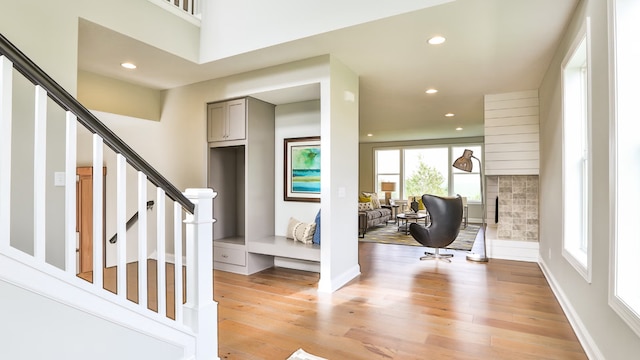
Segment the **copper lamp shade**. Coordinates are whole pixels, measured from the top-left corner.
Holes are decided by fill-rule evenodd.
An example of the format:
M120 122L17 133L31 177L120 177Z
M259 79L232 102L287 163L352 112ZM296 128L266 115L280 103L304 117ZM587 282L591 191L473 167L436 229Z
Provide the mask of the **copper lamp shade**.
M471 159L473 156L473 151L471 150L466 149L463 154L462 156L455 160L452 166L460 170L467 172L471 172L473 167L473 163L472 163Z

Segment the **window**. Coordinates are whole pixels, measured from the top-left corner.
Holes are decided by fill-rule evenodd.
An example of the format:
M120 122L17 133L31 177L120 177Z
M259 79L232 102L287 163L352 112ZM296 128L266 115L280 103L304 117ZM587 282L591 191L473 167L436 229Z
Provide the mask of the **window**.
M468 198L469 203L480 203L481 199L480 188L480 177L478 163L474 163L473 172L469 173L454 169L451 165L455 159L462 155L464 149L472 150L477 158L482 159L482 144L469 144L465 145L410 146L393 149L375 149L375 178L376 190L379 196L384 197L384 193L380 190L382 182L396 182L396 191L391 194L393 199L407 199L411 196L417 196L427 193L449 196L459 194Z
M420 196L423 194L430 194L448 196L449 162L448 148L444 147L431 147L429 148L412 148L404 150L404 193L407 196Z
M590 84L589 57L589 18L579 32L562 65L563 142L563 255L586 280L591 282L591 253L589 223L590 211Z
M640 252L640 235L637 227L638 215L638 205L640 201L640 170L637 166L640 152L640 139L638 135L640 131L640 110L637 105L637 87L640 82L640 55L637 44L637 35L640 31L640 3L636 0L612 0L610 13L613 17L610 22L614 28L610 32L612 37L610 82L613 148L610 154L611 174L611 209L612 219L611 278L609 294L609 304L640 337L640 283L637 278L640 271L640 262L637 257Z
M381 199L385 199L385 194L381 190L381 182L392 182L396 184L396 191L391 193L391 198L395 199L399 198L400 178L400 150L395 149L393 150L376 150L375 162L376 161L375 167L376 169L376 191Z

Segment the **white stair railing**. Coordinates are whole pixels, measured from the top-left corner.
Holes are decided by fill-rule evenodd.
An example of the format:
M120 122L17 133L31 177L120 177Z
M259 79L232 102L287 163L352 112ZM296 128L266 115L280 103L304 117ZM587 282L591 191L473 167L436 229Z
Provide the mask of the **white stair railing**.
M202 0L147 0L150 2L182 18L194 24L200 26L201 12L200 4Z
M197 0L164 0L184 11L190 14L195 15L199 15L199 11L198 2Z
M179 191L138 155L5 38L0 35L0 255L8 256L26 265L49 273L55 278L94 294L102 300L109 299L115 304L162 323L162 336L166 337L166 325L173 326L176 331L186 332L186 338L195 338L195 347L190 340L185 345L185 358L202 359L217 359L217 303L213 302L212 216L212 201L217 194L210 189L187 189L185 193ZM19 139L12 139L12 123L27 120L14 118L12 107L14 68L35 85L33 172L33 253L18 250L11 245L11 236L23 238L32 234L16 234L11 232L12 220L12 144ZM47 141L48 105L48 97L66 112L65 146L64 247L64 270L50 265L46 262L47 239L46 223L47 217ZM93 201L93 261L92 282L80 281L76 275L76 182L78 122L92 133ZM116 158L115 172L117 188L115 201L117 238L116 247L116 287L113 293L104 289L103 279L105 272L103 246L105 242L103 209L105 149L114 153ZM148 272L147 226L147 188L149 184L156 187L156 223L157 285L157 311L148 309L149 295L147 291ZM137 196L133 195L138 212L138 238L127 238L127 201L130 196L127 190L127 169L130 164L137 172ZM138 302L129 301L127 295L127 241L137 241L138 255ZM174 318L167 317L166 279L167 254L165 249L167 239L172 239L174 264ZM166 198L173 202L172 215L165 212ZM0 280L11 276L10 269L1 269ZM52 296L50 285L42 295ZM186 283L182 282L183 266L186 270ZM100 315L101 307L90 310ZM173 232L167 234L166 227L173 228ZM183 252L183 239L187 247ZM186 262L181 261L186 253ZM147 324L144 331L150 331ZM21 161L29 161L22 156Z

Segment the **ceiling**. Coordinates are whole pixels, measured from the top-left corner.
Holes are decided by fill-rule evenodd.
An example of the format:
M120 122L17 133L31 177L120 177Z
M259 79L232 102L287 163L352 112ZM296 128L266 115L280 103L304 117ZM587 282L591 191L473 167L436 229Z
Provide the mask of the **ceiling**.
M442 5L334 31L204 64L196 64L84 20L80 23L78 65L80 69L158 89L167 89L331 53L360 77L360 142L395 141L483 136L483 96L487 94L537 89L547 69L560 38L579 0L457 0ZM289 103L319 98L319 89L316 85L265 94L250 94L275 104ZM146 65L137 70L126 72L112 65L122 62L123 55ZM428 45L425 40L435 35L445 36L446 42L440 45ZM431 95L424 93L427 88L438 88L438 93ZM444 117L445 113L455 113L453 118Z

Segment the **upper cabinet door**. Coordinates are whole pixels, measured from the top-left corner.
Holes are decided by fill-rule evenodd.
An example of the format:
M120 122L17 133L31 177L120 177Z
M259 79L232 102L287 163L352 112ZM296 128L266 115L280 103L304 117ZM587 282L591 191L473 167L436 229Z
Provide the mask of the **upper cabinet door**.
M239 99L224 102L208 104L208 117L207 121L208 127L208 142L235 140L241 140L246 138L246 116L245 99Z
M226 140L240 140L246 138L246 114L245 99L240 99L227 102L227 113L228 117L227 128L227 136Z

